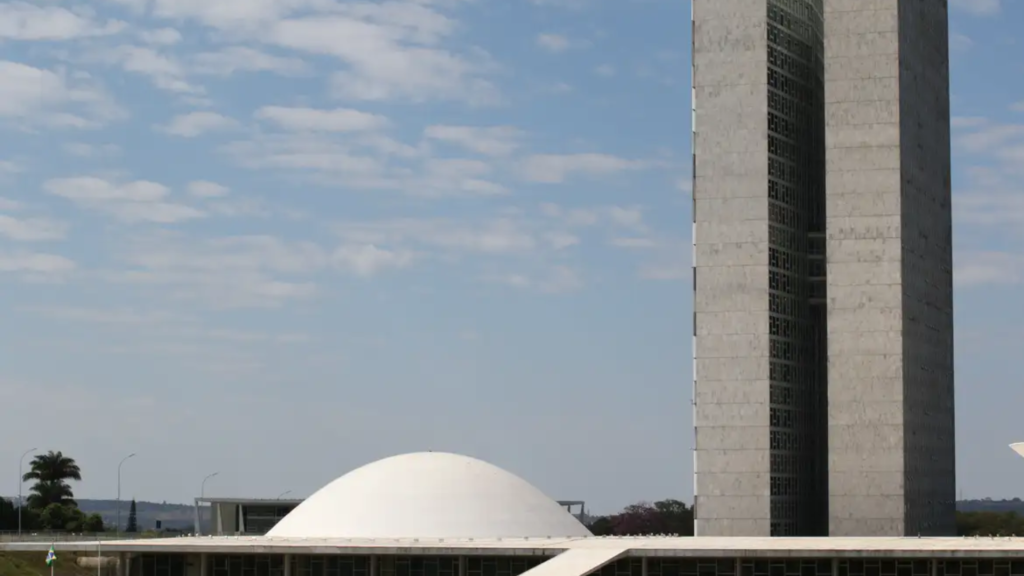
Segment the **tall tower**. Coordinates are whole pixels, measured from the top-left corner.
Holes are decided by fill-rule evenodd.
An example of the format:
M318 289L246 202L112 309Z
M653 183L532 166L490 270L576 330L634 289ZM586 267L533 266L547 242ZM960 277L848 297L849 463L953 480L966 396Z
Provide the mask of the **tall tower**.
M953 496L952 373L947 30L945 0L693 0L694 395L696 531L698 535L838 535L951 533Z
M954 535L955 482L952 263L947 0L906 0L877 2L825 0L827 156L828 351L830 531L832 535Z

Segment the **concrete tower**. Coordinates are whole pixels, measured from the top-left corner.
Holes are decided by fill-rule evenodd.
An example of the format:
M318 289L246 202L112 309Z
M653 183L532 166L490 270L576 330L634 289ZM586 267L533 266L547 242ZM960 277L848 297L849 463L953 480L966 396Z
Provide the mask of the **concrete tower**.
M694 204L694 383L696 528L698 535L821 535L940 534L953 530L952 309L948 105L948 50L945 0L693 0Z

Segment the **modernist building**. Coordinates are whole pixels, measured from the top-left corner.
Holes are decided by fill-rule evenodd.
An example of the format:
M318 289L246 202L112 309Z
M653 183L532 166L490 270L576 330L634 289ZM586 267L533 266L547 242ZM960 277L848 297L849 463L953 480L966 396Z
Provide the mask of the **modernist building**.
M297 507L265 536L193 537L107 542L56 543L58 575L64 562L106 566L106 576L581 576L592 574L604 576L1024 576L1024 538L848 538L594 537L569 512L523 480L490 464L453 454L423 453L390 458L360 468L332 482ZM51 543L47 542L0 544L0 550L36 551L41 564Z
M697 535L782 536L954 535L955 488L948 43L947 0L693 0L693 123L695 503Z

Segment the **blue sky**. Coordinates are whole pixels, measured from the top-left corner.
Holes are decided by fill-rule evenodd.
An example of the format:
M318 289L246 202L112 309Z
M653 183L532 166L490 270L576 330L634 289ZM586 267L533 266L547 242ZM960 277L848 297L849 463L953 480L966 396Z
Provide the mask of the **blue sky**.
M197 494L203 475L218 471L207 494L273 497L287 490L303 496L354 466L395 453L429 448L479 456L524 476L554 497L586 500L594 511L610 511L639 499L690 498L692 490L689 157L689 2L680 0L395 0L383 3L336 0L44 0L0 3L0 312L0 401L6 408L0 424L0 493L15 494L18 457L27 448L58 449L77 458L84 469L80 497L114 497L118 460L136 451L122 478L124 497L185 502ZM961 486L967 495L1017 495L1024 469L1005 445L1024 436L1016 411L1024 396L1015 362L1024 330L1021 171L1024 149L1024 83L1016 26L1024 7L994 0L951 2L957 224L958 433Z

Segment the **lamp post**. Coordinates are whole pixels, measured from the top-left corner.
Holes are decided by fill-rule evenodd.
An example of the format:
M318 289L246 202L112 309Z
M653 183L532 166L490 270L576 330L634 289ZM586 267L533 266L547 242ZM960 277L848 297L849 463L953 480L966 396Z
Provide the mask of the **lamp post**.
M206 475L201 484L201 497L196 503L196 531L197 535L201 535L201 521L199 504L205 497L205 485L208 480L218 475L219 471Z
M132 453L120 460L117 471L117 515L116 534L120 535L121 497L121 469L125 461L135 456L135 453Z
M291 493L293 491L291 490L287 490L279 495L279 496L275 499L280 500L286 495Z
M18 485L19 483L18 496L18 535L20 538L22 531L22 515L23 501L22 497L23 477L23 463L26 456L37 450L37 448L33 448L25 451L21 456L19 462L19 478Z

